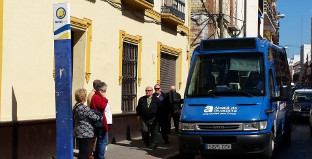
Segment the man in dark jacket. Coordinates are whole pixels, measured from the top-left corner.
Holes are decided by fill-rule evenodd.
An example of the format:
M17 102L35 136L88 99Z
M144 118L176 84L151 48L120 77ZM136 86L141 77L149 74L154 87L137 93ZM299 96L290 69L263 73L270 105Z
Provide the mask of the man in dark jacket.
M170 133L171 125L171 109L169 101L169 99L166 94L161 91L161 88L159 84L154 85L155 93L152 95L155 96L159 99L160 99L161 105L160 103L160 108L158 112L159 112L159 123L163 140L168 144L169 142L168 134Z
M139 98L138 105L136 109L138 117L138 119L141 123L141 131L143 140L146 146L150 148L151 149L155 149L157 145L158 123L158 110L160 105L160 101L157 97L153 96L153 88L149 86L145 89L146 95Z
M156 84L154 87L155 91L155 93L153 93L153 96L156 96L160 101L161 102L162 102L166 95L166 94L161 91L161 89L160 84Z
M169 120L170 118L170 110L169 106L166 101L168 100L166 96L167 94L162 92L161 89L160 84L156 84L154 87L155 91L155 93L153 93L153 96L157 97L159 99L160 103L160 107L158 111L159 117L159 132L161 132L162 136L163 140L164 138L165 143L169 143L168 136L168 135L170 132L171 125Z
M173 118L176 135L178 133L178 129L179 123L181 112L182 106L181 108L181 103L179 102L181 98L181 96L177 91L176 93L176 89L175 86L171 86L170 89L170 91L174 91L176 96L176 99L174 99L178 101L173 101L169 102L172 109L171 114L172 118ZM168 96L169 98L169 95Z

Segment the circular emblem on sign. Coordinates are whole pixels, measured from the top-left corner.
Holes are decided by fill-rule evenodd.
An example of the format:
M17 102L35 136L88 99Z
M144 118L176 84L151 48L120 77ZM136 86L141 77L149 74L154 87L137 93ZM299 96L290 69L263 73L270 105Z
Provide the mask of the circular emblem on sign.
M59 19L63 19L66 15L66 10L62 7L58 8L56 11L56 15Z

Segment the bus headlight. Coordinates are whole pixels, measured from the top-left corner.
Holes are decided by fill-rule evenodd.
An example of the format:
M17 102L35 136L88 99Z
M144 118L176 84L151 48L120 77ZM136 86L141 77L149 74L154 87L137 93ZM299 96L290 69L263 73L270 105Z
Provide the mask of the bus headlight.
M196 130L196 124L194 123L184 123L180 122L179 125L180 130L185 131L192 131Z
M267 127L267 122L265 121L261 121L259 122L243 123L243 130L246 131L261 130L265 130Z

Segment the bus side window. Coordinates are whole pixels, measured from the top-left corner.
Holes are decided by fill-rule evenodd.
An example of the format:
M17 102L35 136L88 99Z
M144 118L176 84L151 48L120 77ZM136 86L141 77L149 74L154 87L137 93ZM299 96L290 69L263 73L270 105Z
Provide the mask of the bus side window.
M269 74L269 88L270 98L275 97L275 96L274 93L275 95L274 83L272 71L270 69Z

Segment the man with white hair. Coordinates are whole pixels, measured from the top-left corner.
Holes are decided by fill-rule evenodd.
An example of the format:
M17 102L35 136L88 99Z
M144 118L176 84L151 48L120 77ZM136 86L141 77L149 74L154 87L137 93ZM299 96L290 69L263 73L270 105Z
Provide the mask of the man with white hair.
M158 111L160 104L160 103L159 99L155 96L153 96L153 88L149 86L147 86L145 90L146 95L141 97L140 98L136 109L138 117L138 119L141 123L141 128L142 138L146 146L151 149L155 149L157 146L158 125Z

